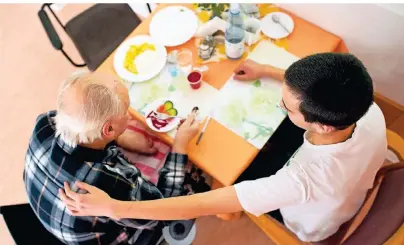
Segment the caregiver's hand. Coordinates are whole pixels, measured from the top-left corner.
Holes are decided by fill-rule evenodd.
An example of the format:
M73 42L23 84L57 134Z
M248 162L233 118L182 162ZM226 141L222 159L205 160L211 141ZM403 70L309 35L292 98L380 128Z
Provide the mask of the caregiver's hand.
M79 181L76 181L75 185L79 188L88 192L87 194L81 194L73 192L70 188L67 182L64 183L64 190L59 188L59 194L61 199L66 205L68 209L72 214L74 216L105 216L113 218L118 220L118 217L114 217L112 210L112 204L114 200L108 194L101 190L95 187Z
M264 65L259 64L251 60L247 59L237 67L234 71L235 75L234 74L234 79L242 81L250 81L261 78L261 77L265 75L266 66Z

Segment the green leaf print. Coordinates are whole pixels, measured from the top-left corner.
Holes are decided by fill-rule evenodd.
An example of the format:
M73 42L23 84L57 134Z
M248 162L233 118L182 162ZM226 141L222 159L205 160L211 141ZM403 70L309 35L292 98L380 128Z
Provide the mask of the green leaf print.
M260 80L256 80L252 85L256 87L261 87L261 85L262 85Z
M169 92L173 92L177 89L171 84L168 89Z

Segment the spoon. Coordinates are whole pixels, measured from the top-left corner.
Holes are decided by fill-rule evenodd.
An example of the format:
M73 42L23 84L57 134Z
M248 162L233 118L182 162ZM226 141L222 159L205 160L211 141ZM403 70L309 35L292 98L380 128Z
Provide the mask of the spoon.
M289 35L290 33L290 32L283 24L280 20L279 16L275 14L273 14L272 17L273 22L280 25Z

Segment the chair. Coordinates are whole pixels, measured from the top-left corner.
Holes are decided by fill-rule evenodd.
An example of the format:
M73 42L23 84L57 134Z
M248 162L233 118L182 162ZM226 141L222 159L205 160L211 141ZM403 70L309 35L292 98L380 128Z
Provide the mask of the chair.
M3 216L5 222L16 245L38 244L39 245L65 245L54 236L46 230L34 213L31 208L29 204L21 204L17 205L4 206L0 207L0 212Z
M50 4L44 3L38 13L39 18L53 47L57 50L61 51L64 56L68 59L71 64L77 67L82 67L87 66L89 70L94 71L125 39L141 22L137 15L133 11L128 4L96 4L68 21L64 26L52 9ZM47 8L59 24L72 40L85 63L76 63L65 51L62 43L45 9ZM148 8L151 13L150 4Z
M342 225L336 234L322 241L310 243L314 245L359 245L363 244L370 245L378 245L383 244L387 245L404 244L404 160L404 140L397 134L391 130L387 130L387 139L389 149L396 153L401 162L383 166L377 174L373 188L368 193L364 203L358 213L349 221ZM290 245L307 244L299 240L296 235L291 232L284 226L267 215L256 217L248 213L246 213L267 235L267 236L277 244L286 244Z

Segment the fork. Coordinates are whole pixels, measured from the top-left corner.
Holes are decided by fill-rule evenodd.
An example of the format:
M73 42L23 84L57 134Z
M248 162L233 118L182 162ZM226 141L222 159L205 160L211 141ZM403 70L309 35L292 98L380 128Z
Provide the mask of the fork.
M154 111L153 111L156 115L158 119L165 120L170 118L174 118L185 119L184 117L178 116L172 116L165 114Z
M273 14L272 17L273 22L280 25L289 35L290 33L290 32L283 24L280 20L279 16L275 14Z

